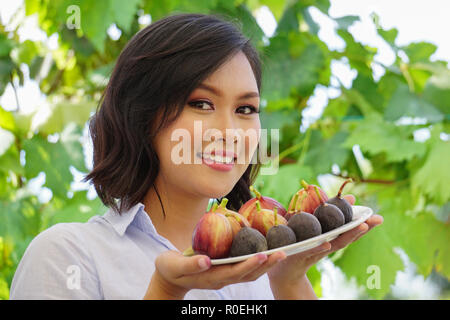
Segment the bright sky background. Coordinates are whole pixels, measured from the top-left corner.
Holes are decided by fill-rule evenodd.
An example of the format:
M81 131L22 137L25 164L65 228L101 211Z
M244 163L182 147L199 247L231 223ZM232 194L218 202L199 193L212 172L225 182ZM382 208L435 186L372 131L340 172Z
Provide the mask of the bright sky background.
M405 45L412 42L423 41L433 42L438 48L432 59L450 61L450 20L448 16L450 12L450 0L331 0L330 17L340 17L346 15L359 15L361 21L354 24L349 30L358 42L379 48L375 60L389 66L393 62L394 56L388 45L377 35L370 14L375 11L380 18L379 23L384 29L397 28L399 32L396 45ZM393 291L399 298L413 297L419 299L436 298L438 294L436 287L427 280L415 275L414 267L404 256L406 268L404 272L399 272ZM326 260L318 266L324 272L322 282L324 298L354 299L360 290L354 282L346 280L343 273ZM36 82L27 78L28 68L24 68L25 80L24 86L18 88L18 94L23 112L28 113L40 108L45 108L47 103L46 98L40 91ZM319 117L329 98L339 95L338 90L318 86L303 113L305 118L304 125L308 125ZM334 22L314 7L310 12L313 18L321 27L319 37L332 49L342 48L345 44L334 32ZM26 17L24 24L18 29L21 42L28 39L36 41L45 41L50 49L57 48L57 38L53 36L48 38L44 32L38 29L36 16ZM346 87L350 87L356 73L344 62L332 62L332 72ZM255 12L259 24L269 37L275 31L276 23L270 12L264 7ZM23 1L0 0L0 18L3 24L7 24ZM44 203L51 196L51 190L42 187L46 175L42 173L30 182L30 186ZM4 93L0 98L0 105L7 110L13 110L17 107L13 89L9 84ZM83 136L86 153L86 165L90 168L92 154L86 128ZM71 168L74 177L73 190L86 189L86 185L78 182L83 178L82 174ZM11 141L12 137L0 129L0 155ZM107 31L112 39L120 38L120 31L114 25ZM151 22L150 15L141 16L140 22L144 24ZM379 69L374 69L375 79L384 73ZM9 24L7 30L13 29L15 25ZM95 196L95 192L91 189L91 197Z

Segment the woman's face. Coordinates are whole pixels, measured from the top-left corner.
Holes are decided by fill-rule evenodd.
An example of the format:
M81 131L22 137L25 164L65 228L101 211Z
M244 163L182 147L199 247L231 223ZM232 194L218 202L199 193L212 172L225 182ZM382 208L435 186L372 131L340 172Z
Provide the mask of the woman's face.
M244 53L239 52L217 70L192 92L183 111L177 120L158 134L155 141L156 150L160 161L160 169L159 176L164 184L199 197L218 198L224 196L229 193L248 167L257 147L259 140L260 121L258 112L260 100L256 81L251 67Z

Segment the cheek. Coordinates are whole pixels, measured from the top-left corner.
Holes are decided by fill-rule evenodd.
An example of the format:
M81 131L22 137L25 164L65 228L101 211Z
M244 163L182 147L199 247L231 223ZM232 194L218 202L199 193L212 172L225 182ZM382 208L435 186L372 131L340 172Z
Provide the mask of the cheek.
M261 131L261 127L260 123L259 118L256 120L251 122L247 122L243 125L241 133L240 142L238 146L239 152L245 155L245 164L249 164L258 146L260 139Z

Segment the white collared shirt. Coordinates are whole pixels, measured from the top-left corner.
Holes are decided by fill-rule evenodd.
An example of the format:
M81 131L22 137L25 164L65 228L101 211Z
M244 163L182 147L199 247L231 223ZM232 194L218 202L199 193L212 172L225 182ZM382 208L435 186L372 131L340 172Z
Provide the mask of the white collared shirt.
M10 292L10 299L143 299L155 268L154 263L157 256L167 250L178 250L169 240L158 234L149 216L144 210L144 205L140 203L120 215L110 209L102 216L98 215L91 218L85 223L59 223L42 232L31 241L18 266L13 279ZM274 299L266 273L254 281L229 285L219 290L209 290L193 289L186 294L185 299Z

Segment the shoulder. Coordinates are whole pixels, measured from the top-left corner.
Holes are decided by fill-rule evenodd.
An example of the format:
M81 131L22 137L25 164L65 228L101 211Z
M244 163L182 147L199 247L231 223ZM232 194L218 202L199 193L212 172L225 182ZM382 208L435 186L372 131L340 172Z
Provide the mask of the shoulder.
M93 259L83 238L83 233L86 226L82 223L58 223L43 231L36 236L30 243L20 261L15 273L11 286L11 298L26 299L57 298L98 297L98 277ZM67 283L73 275L74 270L82 275L81 280L85 290L69 290Z

